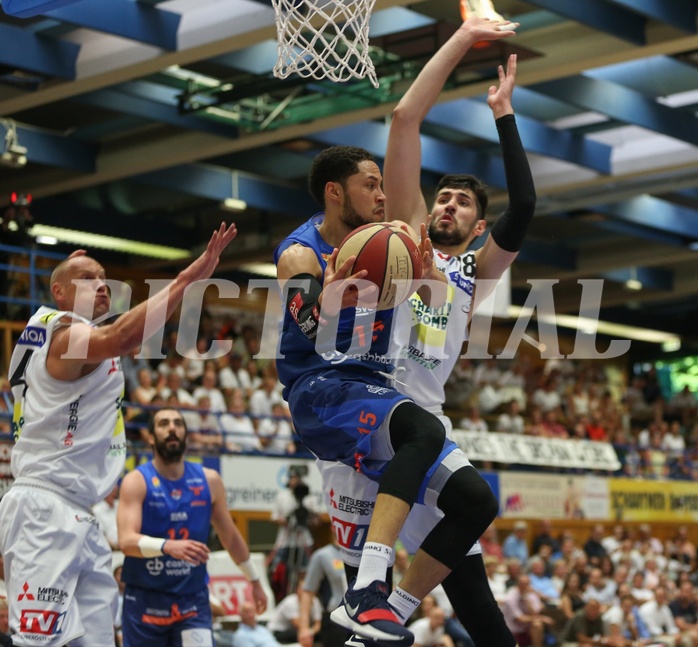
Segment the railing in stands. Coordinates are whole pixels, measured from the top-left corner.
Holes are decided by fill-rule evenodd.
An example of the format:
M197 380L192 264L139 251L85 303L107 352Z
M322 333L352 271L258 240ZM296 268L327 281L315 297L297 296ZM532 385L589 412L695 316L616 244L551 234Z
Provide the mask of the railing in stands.
M53 267L66 258L65 254L61 254L40 250L33 247L21 247L6 245L0 245L0 258L7 258L10 262L0 264L0 271L7 274L7 280L8 294L0 294L0 302L12 305L28 306L31 311L37 309L46 299L50 292L47 286L44 290L40 279L50 277ZM28 283L28 298L21 296L14 295L10 281L11 273L27 274ZM26 260L26 264L16 262L19 260Z

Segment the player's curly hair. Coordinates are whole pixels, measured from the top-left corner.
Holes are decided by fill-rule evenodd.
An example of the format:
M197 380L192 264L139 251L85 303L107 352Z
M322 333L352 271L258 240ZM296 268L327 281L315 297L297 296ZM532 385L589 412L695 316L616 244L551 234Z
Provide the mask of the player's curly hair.
M324 150L314 158L308 179L308 186L310 194L325 209L324 191L328 182L337 182L346 188L346 180L351 176L359 172L358 164L364 161L375 161L373 155L363 148L351 146L334 146Z
M436 188L435 195L438 195L441 190L445 188L465 190L469 189L473 192L477 200L479 207L479 211L478 215L480 219L485 217L488 204L488 197L486 191L486 187L483 182L473 175L463 174L447 174L441 178Z

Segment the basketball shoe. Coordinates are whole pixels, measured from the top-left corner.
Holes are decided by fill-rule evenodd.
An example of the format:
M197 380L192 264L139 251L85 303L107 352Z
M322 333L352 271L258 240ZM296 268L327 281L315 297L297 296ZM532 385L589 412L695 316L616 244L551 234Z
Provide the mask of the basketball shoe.
M347 643L351 647L369 645L374 641L381 645L408 647L414 643L414 635L402 625L399 618L388 602L388 592L386 583L375 581L365 588L354 590L352 581L339 607L333 611L330 617L332 621L354 632L358 636L353 636L350 640L358 638L369 639L363 643Z

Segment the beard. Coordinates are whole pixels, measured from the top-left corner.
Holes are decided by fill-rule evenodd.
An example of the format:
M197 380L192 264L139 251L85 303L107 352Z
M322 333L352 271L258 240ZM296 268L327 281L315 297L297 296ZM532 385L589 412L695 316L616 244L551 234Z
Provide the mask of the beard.
M156 439L154 446L154 451L161 459L167 463L176 463L181 459L186 449L186 438L180 439L175 435L171 435L163 440ZM177 445L171 445L169 444L171 440L178 440Z
M465 232L460 229L455 222L455 227L447 229L438 228L438 223L431 223L428 229L428 235L434 247L438 248L442 246L452 247L459 246L466 242L470 236L476 224L474 224L470 227L469 231Z
M353 230L372 221L364 218L355 210L349 196L346 196L342 207L342 211L340 217L343 223Z

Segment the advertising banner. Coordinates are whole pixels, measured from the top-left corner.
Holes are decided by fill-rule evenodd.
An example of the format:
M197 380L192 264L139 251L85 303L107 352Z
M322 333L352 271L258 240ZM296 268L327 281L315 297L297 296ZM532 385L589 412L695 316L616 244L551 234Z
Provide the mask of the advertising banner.
M615 451L610 443L564 439L556 439L488 432L477 432L454 430L453 439L466 454L470 460L481 460L512 464L523 464L614 471L620 469L621 465Z
M604 520L608 519L609 513L608 479L595 477L558 475L518 472L503 472L499 474L500 512L501 517L565 519L595 519Z

